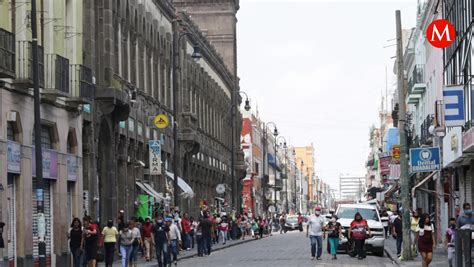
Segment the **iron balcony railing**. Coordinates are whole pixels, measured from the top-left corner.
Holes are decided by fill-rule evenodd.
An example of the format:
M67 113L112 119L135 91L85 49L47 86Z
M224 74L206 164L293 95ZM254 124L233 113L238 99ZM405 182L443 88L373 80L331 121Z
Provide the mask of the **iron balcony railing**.
M70 92L69 87L69 60L63 57L56 54L46 54L46 78L45 89L50 90L57 90L67 94Z
M417 84L425 83L424 72L424 65L422 64L416 64L414 68L410 79L408 83L408 89L411 94L413 91L414 85Z
M422 145L425 144L429 144L429 139L430 141L431 134L429 130L430 126L432 125L434 120L434 116L432 115L428 115L423 122L421 126L421 135L420 142Z
M17 83L22 83L28 86L33 87L33 60L32 45L31 41L22 40L16 42L17 47L16 48L16 79ZM39 72L39 83L40 87L44 87L44 56L43 49L40 45L38 48Z
M71 93L71 97L80 98L92 101L94 97L94 89L93 78L91 69L79 64L73 64L69 66L69 72Z
M1 28L0 29L0 78L15 78L15 38L14 34Z

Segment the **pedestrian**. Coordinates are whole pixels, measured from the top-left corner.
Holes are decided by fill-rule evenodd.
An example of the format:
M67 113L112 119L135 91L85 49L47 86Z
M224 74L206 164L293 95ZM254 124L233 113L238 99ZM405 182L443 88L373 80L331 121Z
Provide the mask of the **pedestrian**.
M455 266L455 247L456 227L456 219L454 218L450 218L449 223L449 225L446 231L444 244L448 255L448 261L449 267L451 267Z
M200 223L200 225L202 233L202 243L203 255L208 257L211 253L212 245L212 232L211 234L212 228L212 223L209 219L209 215L205 212L204 215Z
M263 216L259 216L258 218L259 234L261 240L263 238L265 226L265 222L264 218L261 217Z
M153 255L152 251L154 251L153 247L155 242L154 241L154 234L153 236L154 231L154 227L150 217L147 217L144 224L143 223L142 232L142 241L145 247L145 255L146 261L150 261L152 259L152 255Z
M473 225L474 223L474 218L472 214L472 211L470 203L464 203L463 206L463 211L462 215L458 217L457 222L457 227L460 229L464 227L466 225Z
M246 229L247 221L246 216L243 214L241 214L238 221L239 224L242 237L242 240L245 240L246 233Z
M298 228L301 233L303 230L303 219L304 219L301 213L299 211L298 214L297 220L298 226Z
M197 246L198 257L200 257L204 256L204 240L202 236L202 228L201 224L202 220L203 217L200 217L199 221L196 225L195 231Z
M97 254L98 248L98 232L97 225L91 221L93 220L88 216L86 216L83 221L84 223L84 228L83 235L84 241L83 243L84 247L83 251L85 252L85 263L90 267L95 267L96 265Z
M182 230L183 236L182 234L183 245L183 249L187 250L188 252L191 248L191 242L192 244L191 235L191 222L189 218L189 214L186 212L185 212L181 221Z
M414 210L412 214L412 216L410 220L410 238L411 236L413 255L417 257L418 251L416 236L416 230L419 223L420 217L419 218L420 212L419 214L417 210Z
M280 227L280 234L283 234L284 231L286 234L285 228L286 218L286 214L283 212L280 217L279 219Z
M135 222L131 219L128 224L128 227L124 228L120 231L119 230L120 249L120 253L121 257L122 267L128 267L131 256L132 249L134 241L135 240L134 235L132 231L133 230L135 226Z
M361 213L357 212L354 217L354 220L351 222L349 234L349 238L353 240L359 261L365 258L366 256L364 247L367 233L368 233L369 237L371 236L371 232L367 222L366 220L362 218Z
M154 233L154 238L156 254L157 259L158 263L158 267L163 267L168 265L169 261L169 248L168 250L169 244L169 226L163 221L163 217L160 213L157 218L156 224L155 224L153 229Z
M251 226L252 236L256 239L258 239L259 235L259 227L257 219L254 217L253 217Z
M325 232L327 235L329 243L330 249L330 254L332 255L332 259L335 260L337 259L337 251L339 244L339 240L341 233L341 228L342 230L341 224L336 220L338 219L336 215L332 215L332 216L325 228Z
M384 229L385 234L385 238L388 238L389 236L389 215L386 209L384 209L381 214L380 217L381 217L382 225Z
M117 237L119 233L117 229L113 225L113 219L112 221L111 219L107 221L107 225L103 228L102 232L103 240L103 245L105 249L105 263L106 267L112 267L114 259L115 248L117 240Z
M81 267L82 248L83 238L83 230L81 222L79 218L74 217L72 221L70 231L69 229L68 235L69 241L69 245L73 260L73 267Z
M140 227L139 222L137 218L132 218L133 226L131 230L132 235L133 237L133 241L130 254L130 266L135 267L137 267L137 257L138 251L142 245L141 230L140 232L139 225Z
M320 215L321 209L318 205L315 209L315 214L311 216L308 222L306 236L310 238L312 260L314 260L316 255L316 260L321 260L322 248L323 231L324 223L324 218ZM315 253L317 249L317 254Z
M176 222L173 221L173 218L169 217L165 219L165 221L169 228L169 252L173 257L172 261L176 266L177 264L177 260L179 245L181 245L182 241L181 240L181 233Z
M422 256L422 267L428 267L432 260L433 254L433 250L436 244L435 237L435 231L434 227L431 222L429 215L426 213L422 215L419 221L416 234L416 238L418 241L418 249Z
M397 216L394 220L392 224L393 225L392 230L392 234L396 241L397 257L399 258L401 255L401 251L403 239L403 231L402 218L402 214L401 212L397 212Z
M222 240L222 244L225 245L227 240L228 227L229 227L228 223L227 222L227 218L225 217L223 217L221 222L218 227L219 235L219 240Z
M189 235L190 235L191 245L191 249L194 249L195 245L195 235L197 223L192 215L189 220L190 220L190 230L191 228Z

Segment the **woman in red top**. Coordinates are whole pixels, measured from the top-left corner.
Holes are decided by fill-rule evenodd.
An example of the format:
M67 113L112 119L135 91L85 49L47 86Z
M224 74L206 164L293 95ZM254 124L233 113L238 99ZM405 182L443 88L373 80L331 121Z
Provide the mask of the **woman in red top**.
M349 239L351 239L352 238L355 244L355 248L357 253L358 259L361 260L366 257L364 248L366 236L367 232L370 237L371 235L370 229L366 220L364 220L359 212L358 211L355 215L354 220L351 222L349 234Z

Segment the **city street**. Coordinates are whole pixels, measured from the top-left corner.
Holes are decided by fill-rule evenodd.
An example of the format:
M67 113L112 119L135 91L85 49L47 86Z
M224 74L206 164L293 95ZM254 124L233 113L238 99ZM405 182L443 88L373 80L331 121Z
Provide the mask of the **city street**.
M192 267L211 266L247 266L251 267L284 266L292 266L290 267L302 266L394 266L389 258L385 257L377 257L369 254L366 259L360 261L345 254L339 254L337 260L332 260L326 251L326 246L323 250L322 261L311 261L309 240L304 233L296 232L290 232L282 235L276 234L271 237L258 240L218 251L212 254L208 257L185 259L179 262L178 266Z

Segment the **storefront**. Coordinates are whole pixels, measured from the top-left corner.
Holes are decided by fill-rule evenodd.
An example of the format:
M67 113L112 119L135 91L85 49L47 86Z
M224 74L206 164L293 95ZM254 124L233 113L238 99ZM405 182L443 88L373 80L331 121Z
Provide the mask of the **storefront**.
M9 139L10 139L7 143L7 176L8 181L6 190L8 203L7 208L7 220L8 230L7 235L8 245L8 260L11 266L16 266L17 262L16 260L17 258L16 250L17 246L16 229L17 221L17 214L16 210L17 208L16 201L17 203L16 192L17 189L16 184L20 178L21 168L21 144L14 141L14 135L9 135Z
M461 206L463 202L472 203L473 199L473 185L472 178L474 170L474 156L472 156L474 152L474 127L472 127L462 135L462 146L463 154L467 155L463 162L463 166L466 166L464 171L460 173L459 180L459 184L460 202Z

